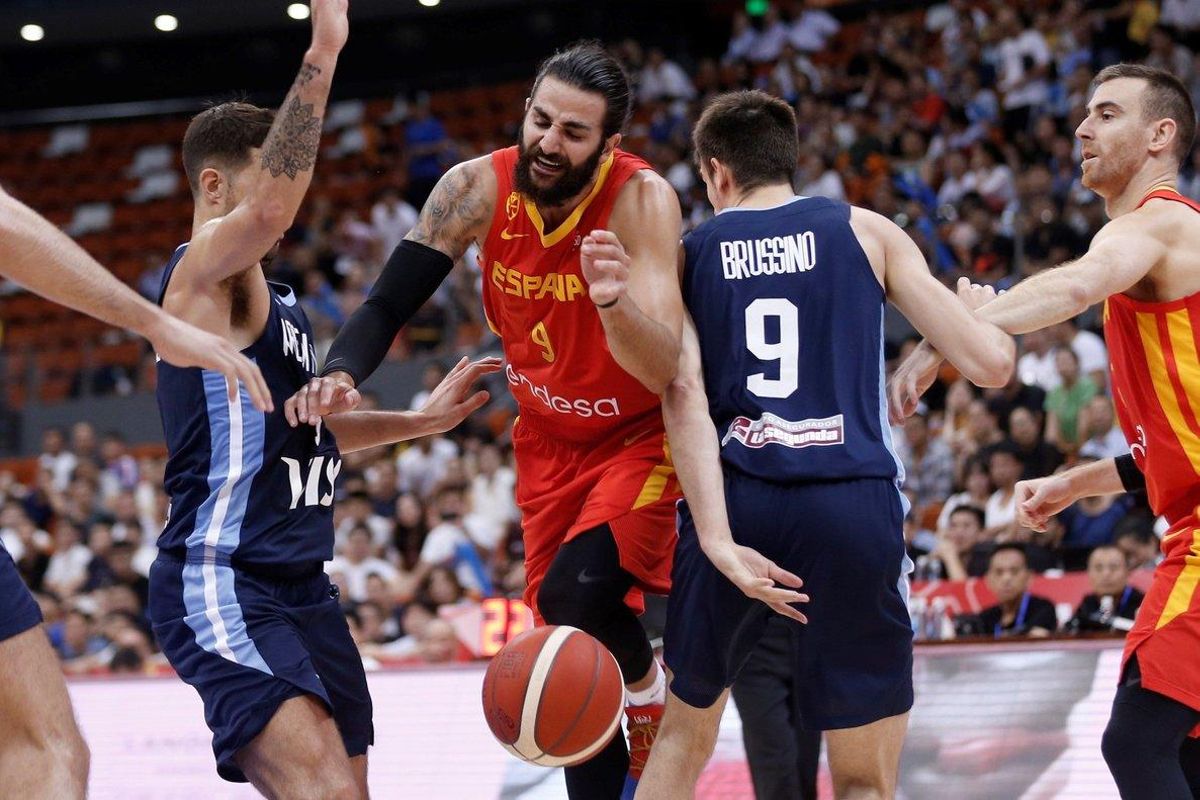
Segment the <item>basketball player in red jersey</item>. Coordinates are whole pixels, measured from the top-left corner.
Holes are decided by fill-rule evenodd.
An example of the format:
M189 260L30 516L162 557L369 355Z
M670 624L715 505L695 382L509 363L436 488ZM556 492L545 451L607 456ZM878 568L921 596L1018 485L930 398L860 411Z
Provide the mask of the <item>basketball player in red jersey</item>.
M1177 170L1192 150L1196 115L1186 87L1171 73L1138 65L1119 64L1099 72L1086 118L1075 131L1082 144L1082 182L1104 199L1110 220L1094 238L1087 254L1077 260L1027 279L1000 297L979 306L976 314L1011 333L1026 333L1073 317L1102 300L1115 406L1132 453L1016 485L1020 523L1043 531L1049 518L1080 497L1114 493L1145 485L1153 510L1171 523L1162 543L1164 556L1126 642L1121 680L1101 748L1123 797L1149 800L1192 797L1200 788L1200 747L1187 734L1200 732L1200 503L1200 218L1200 205L1177 193ZM899 370L892 386L893 415L910 414L918 396L932 381L937 357L924 344ZM972 305L970 286L959 289Z
M682 220L675 192L644 161L617 148L630 111L630 86L621 66L597 44L582 42L544 61L534 82L517 145L456 166L443 177L423 209L419 223L393 255L367 301L346 324L331 348L323 375L287 402L291 422L314 424L324 414L347 410L357 399L353 388L375 370L404 321L424 302L473 241L481 245L485 311L506 352L508 381L521 411L513 432L526 551L526 601L541 623L573 625L599 638L616 656L629 690L629 751L618 736L586 764L566 769L570 797L611 799L631 790L646 759L665 697L664 678L636 616L642 609L642 591L667 592L674 541L674 504L680 495L665 438L658 395L675 375L683 318L675 269Z

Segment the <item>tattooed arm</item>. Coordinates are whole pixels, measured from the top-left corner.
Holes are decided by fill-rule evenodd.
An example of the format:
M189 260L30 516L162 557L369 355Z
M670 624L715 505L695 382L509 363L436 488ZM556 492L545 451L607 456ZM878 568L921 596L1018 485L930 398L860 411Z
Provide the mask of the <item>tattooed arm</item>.
M255 168L243 171L231 188L240 199L233 211L200 227L194 235L181 268L198 283L210 285L248 268L269 251L290 227L308 189L315 165L327 100L337 58L348 34L347 0L313 0L312 5L313 39L294 82L260 150L254 153Z
M441 178L423 208L418 223L394 251L366 301L343 326L330 349L322 375L298 391L284 406L290 424L314 423L322 416L354 409L359 397L355 387L371 375L383 360L399 330L431 296L472 242L484 240L493 215L497 185L489 155L456 165Z

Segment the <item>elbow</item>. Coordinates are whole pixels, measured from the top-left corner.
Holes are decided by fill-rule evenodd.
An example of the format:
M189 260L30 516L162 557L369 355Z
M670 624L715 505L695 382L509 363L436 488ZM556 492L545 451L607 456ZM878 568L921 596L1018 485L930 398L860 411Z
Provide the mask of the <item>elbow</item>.
M690 397L704 396L705 390L699 375L685 374L680 372L667 382L660 393L664 408L677 409L687 404Z
M274 198L251 201L251 211L257 229L267 235L274 241L280 238L292 227L297 209L288 207L286 203Z
M1091 283L1077 278L1071 282L1067 289L1067 295L1069 302L1069 314L1068 318L1072 318L1084 312L1094 304L1105 298L1107 294L1093 295L1098 286L1095 282Z

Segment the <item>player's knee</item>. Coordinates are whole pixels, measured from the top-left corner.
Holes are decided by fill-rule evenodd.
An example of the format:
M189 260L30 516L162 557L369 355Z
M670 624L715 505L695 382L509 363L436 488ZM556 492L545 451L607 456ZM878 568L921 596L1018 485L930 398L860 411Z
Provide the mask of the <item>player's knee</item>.
M1136 772L1156 755L1152 752L1147 752L1146 743L1147 739L1144 735L1140 735L1137 727L1128 724L1119 713L1114 713L1103 734L1101 744L1101 752L1112 773L1118 780L1131 772Z
M591 583L584 581L564 570L551 570L544 580L538 594L538 608L547 623L557 625L569 625L585 630L593 629L596 623L601 622L623 601L624 591L618 597L614 590L602 582Z
M654 746L677 750L680 756L690 763L703 767L714 751L718 733L718 726L698 724L690 720L684 720L668 713L663 720L659 734Z

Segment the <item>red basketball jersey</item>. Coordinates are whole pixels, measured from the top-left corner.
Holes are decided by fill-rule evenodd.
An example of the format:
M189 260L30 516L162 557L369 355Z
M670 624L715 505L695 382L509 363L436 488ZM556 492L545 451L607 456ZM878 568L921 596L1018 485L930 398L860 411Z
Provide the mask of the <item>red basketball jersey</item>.
M1110 356L1114 402L1121 426L1137 463L1146 477L1149 501L1154 512L1164 515L1172 525L1184 518L1200 514L1200 420L1200 292L1180 299L1164 302L1142 302L1119 293L1108 298L1104 310L1104 332ZM1139 206L1152 198L1181 202L1200 212L1200 205L1174 191L1156 191L1147 195Z
M581 271L580 244L590 231L605 228L620 189L634 173L651 167L640 158L619 150L600 164L594 189L558 228L548 232L534 203L513 188L518 149L511 147L491 154L497 181L496 209L481 255L484 309L490 326L501 337L507 362L506 377L520 408L522 421L562 439L581 442L595 441L659 412L659 398L618 365L608 348L602 324Z

